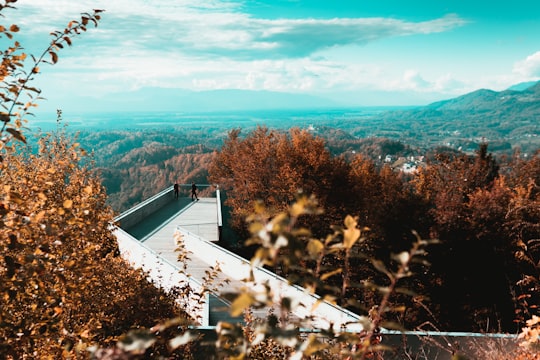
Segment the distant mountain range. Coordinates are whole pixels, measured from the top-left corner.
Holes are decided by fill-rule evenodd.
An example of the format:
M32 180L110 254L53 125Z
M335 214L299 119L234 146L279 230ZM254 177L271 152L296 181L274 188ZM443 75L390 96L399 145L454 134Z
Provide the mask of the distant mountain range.
M62 108L65 112L78 113L90 112L141 111L196 113L208 112L305 109L307 110L349 108L366 106L365 104L382 104L394 99L396 103L382 106L402 106L406 104L427 103L436 98L435 94L420 99L418 94L399 92L383 92L375 90L314 95L285 92L230 89L203 91L194 91L183 89L150 87L146 87L133 91L127 91L111 94L101 98L91 94L83 96L73 95L68 103L59 103L52 94L48 101L41 103L39 110L55 113L57 108ZM499 106L501 101L508 105L513 101L525 101L525 93L536 86L539 82L528 82L514 85L507 90L500 92L489 90L479 90L453 99L436 102L426 106L429 110L451 110L490 107L494 105Z
M193 92L177 98L177 106L185 111L194 111L217 110L222 111L245 110L269 110L278 108L285 109L296 109L300 108L311 109L334 107L339 105L335 102L325 98L304 94L297 94L269 91L256 91L228 89L226 90L218 90L197 92Z
M537 84L539 82L537 81L530 81L528 82L524 82L513 85L506 90L522 91L527 89Z
M506 90L498 92L492 90L482 89L451 99L432 103L428 105L408 110L390 111L382 113L371 119L376 125L375 132L369 135L376 136L398 136L406 141L411 142L418 138L431 139L431 143L442 143L452 147L460 147L470 149L474 148L478 142L485 141L492 144L496 148L509 150L518 147L532 151L540 149L540 81L524 86L516 87L524 90Z
M146 87L135 91L111 94L106 97L95 98L90 96L73 98L63 110L78 112L144 111L142 112L154 111L163 112L167 111L189 113L211 112L218 111L244 111L285 109L314 109L343 107L340 103L330 99L311 95L270 91L261 91L230 89L203 91L193 91L182 89L175 89ZM43 107L47 108L55 104L44 102Z
M503 91L497 92L492 90L482 89L451 99L433 103L427 106L428 109L463 111L475 113L487 111L500 113L501 112L511 112L513 116L517 113L529 110L538 111L540 108L540 82L532 82L534 83L520 84Z

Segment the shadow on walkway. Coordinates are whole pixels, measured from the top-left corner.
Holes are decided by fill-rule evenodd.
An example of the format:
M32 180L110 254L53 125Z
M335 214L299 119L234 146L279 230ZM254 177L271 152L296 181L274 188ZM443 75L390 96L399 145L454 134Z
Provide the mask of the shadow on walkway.
M165 224L168 220L192 203L191 198L181 197L166 205L157 211L151 214L141 222L128 228L122 228L128 233L135 238L139 240L143 239L158 228Z

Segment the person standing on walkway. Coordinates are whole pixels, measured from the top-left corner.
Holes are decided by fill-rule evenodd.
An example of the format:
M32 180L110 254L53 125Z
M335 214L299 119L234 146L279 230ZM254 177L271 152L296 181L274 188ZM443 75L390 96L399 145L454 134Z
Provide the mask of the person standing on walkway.
M193 181L192 183L192 187L191 194L192 200L193 202L196 198L197 202L199 200L197 194L197 190L198 190L196 185Z
M176 199L178 199L179 193L179 185L176 181L175 183L174 186L174 195Z

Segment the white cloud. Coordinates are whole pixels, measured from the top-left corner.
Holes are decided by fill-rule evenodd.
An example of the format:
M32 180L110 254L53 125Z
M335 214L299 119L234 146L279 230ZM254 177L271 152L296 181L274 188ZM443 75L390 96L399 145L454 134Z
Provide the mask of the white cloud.
M519 61L514 64L513 72L527 78L532 78L536 79L536 78L540 77L540 51L538 51L523 60Z
M464 93L470 90L470 88L466 88L466 84L462 81L457 79L450 74L444 74L436 79L433 85L433 90L440 92L445 93L455 94Z
M450 15L429 21L416 22L387 18L283 19L260 19L241 12L241 8L238 3L227 1L200 0L182 1L155 0L150 2L138 0L93 1L49 0L21 1L18 20L30 29L42 31L47 27L47 32L65 25L69 19L77 18L81 11L90 11L93 7L106 9L101 26L104 30L96 36L96 41L108 41L110 46L116 46L120 51L124 49L117 41L124 41L129 38L140 46L152 50L158 47L181 48L186 52L208 54L231 57L257 59L264 57L280 58L304 57L326 48L366 43L389 37L442 32L465 24L464 20L454 15Z
M79 1L67 0L19 0L14 20L27 30L27 41L32 41L35 34L46 34L65 25L71 19L78 17L81 11L89 11L94 8L105 9L102 20L97 29L91 29L79 40L75 41L74 48L61 51L59 64L52 68L44 67L47 84L53 84L60 92L104 96L108 93L127 91L149 86L201 90L234 88L241 89L304 92L330 92L335 90L376 89L410 91L440 90L450 86L450 80L426 81L419 72L409 71L402 75L399 69L387 69L384 64L335 58L329 61L320 55L339 47L360 46L387 38L444 32L464 25L465 21L458 16L450 15L428 21L416 22L390 18L276 19L261 19L242 12L241 4L230 1L208 0L114 0Z
M399 77L390 75L385 77L379 84L375 83L368 85L375 89L393 92L395 91L399 92L421 94L426 94L430 93L442 95L444 94L449 96L460 95L477 89L474 84L465 82L460 80L449 73L427 77L422 74L418 69L405 69Z
M421 91L431 88L432 84L423 79L419 72L415 70L407 70L404 74L403 78L403 82L405 87L406 88L414 90Z

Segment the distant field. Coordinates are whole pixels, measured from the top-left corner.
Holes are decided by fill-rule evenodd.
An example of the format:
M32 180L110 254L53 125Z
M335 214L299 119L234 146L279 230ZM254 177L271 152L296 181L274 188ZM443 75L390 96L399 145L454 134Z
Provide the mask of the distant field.
M63 121L70 131L80 131L85 137L87 132L94 134L100 132L130 132L175 133L181 133L190 139L189 145L195 144L199 138L200 144L213 147L221 142L230 130L240 128L245 133L258 126L264 126L275 129L286 129L297 127L314 130L315 135L325 137L346 136L358 139L369 138L386 138L399 141L408 145L425 149L442 146L464 151L474 151L480 142L489 142L491 151L511 154L517 147L528 154L540 149L540 127L535 116L515 113L515 122L512 114L467 112L450 110L442 111L424 107L415 108L407 107L375 107L373 108L350 108L319 110L279 110L194 113L166 112L156 112L63 114ZM56 128L56 114L49 115L30 120L29 127L34 130L50 131ZM329 133L327 129L340 130L340 135L334 131Z
M184 113L178 112L113 112L76 114L64 113L62 118L74 131L83 128L96 128L100 130L121 129L142 129L150 127L168 126L180 126L186 130L203 126L226 128L247 128L260 125L277 128L288 128L292 126L327 125L335 125L339 127L340 123L364 120L387 111L407 109L411 107L368 107L364 108L351 108L320 110L276 110L221 112ZM56 114L45 114L39 118L31 119L29 126L33 129L40 128L44 130L50 130L56 128Z

